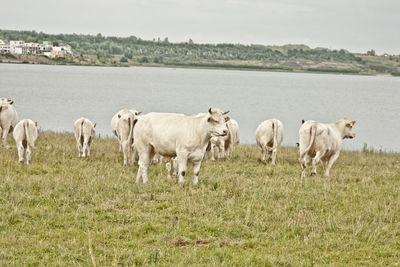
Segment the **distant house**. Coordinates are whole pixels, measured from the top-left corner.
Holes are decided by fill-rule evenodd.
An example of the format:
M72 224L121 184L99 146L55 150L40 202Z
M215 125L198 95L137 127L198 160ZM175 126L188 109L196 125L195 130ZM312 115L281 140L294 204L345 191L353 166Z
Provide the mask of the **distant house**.
M4 40L0 40L0 53L7 54L5 53L10 53L10 45L5 41Z
M10 53L13 54L27 54L27 48L24 41L18 40L17 41L11 40L10 43Z

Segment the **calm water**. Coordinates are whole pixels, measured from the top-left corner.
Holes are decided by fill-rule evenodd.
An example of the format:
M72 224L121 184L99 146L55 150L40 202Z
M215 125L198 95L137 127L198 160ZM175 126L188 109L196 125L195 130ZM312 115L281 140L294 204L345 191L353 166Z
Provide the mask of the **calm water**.
M241 143L255 143L254 132L260 122L275 117L281 120L285 126L284 145L294 145L297 141L301 119L312 119L322 122L332 122L345 116L358 121L353 128L357 135L355 139L344 141L344 149L362 149L364 142L376 149L400 152L400 78L341 75L287 73L244 71L132 67L128 68L30 65L0 64L0 97L12 98L21 119L30 118L38 122L42 130L67 131L72 132L74 122L78 117L84 116L97 123L96 132L105 135L111 136L110 121L113 115L123 107L135 108L144 112L173 112L191 114L207 111L209 107L218 107L225 110L231 110L230 116L239 122Z

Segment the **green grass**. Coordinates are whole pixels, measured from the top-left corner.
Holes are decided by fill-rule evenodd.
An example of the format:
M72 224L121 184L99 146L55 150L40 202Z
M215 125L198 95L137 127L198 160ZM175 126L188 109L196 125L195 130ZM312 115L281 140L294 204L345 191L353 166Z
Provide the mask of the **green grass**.
M300 178L297 149L284 147L279 150L276 167L261 163L259 150L255 146L243 145L236 147L232 161L203 161L198 187L192 185L190 169L183 186L166 179L165 165L154 165L149 168L149 184L135 185L137 167L123 167L116 139L95 139L89 159L79 159L72 134L40 133L32 158L32 165L23 166L18 163L15 145L9 137L10 150L1 149L0 157L0 265L103 266L123 265L200 266L297 266L301 265L378 266L397 266L400 261L400 155L365 152L343 152L332 168L330 177L323 177L321 166L316 177Z

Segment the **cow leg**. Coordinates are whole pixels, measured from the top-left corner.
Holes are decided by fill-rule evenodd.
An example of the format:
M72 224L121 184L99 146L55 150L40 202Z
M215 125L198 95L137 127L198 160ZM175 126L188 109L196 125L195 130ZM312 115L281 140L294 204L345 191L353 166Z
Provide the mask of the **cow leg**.
M148 173L147 175L148 168L154 155L154 153L151 148L147 151L142 152L139 156L139 162L138 160L139 167L137 176L136 183L140 183L140 180L141 178L144 184L148 182Z
M305 153L301 153L300 156L299 160L302 168L302 172L301 177L304 178L306 173L304 172L306 172L306 168L308 163L310 159L309 155Z
M232 145L230 145L227 150L228 157L229 161L232 157L233 148Z
M83 150L82 157L86 157L86 151L88 146L88 142L87 138L84 138L83 143Z
M31 158L31 153L32 151L30 145L28 145L26 149L26 164L27 166L30 162Z
M313 170L312 168L311 176L316 175L317 171L317 165L321 158L323 156L321 151L317 151L317 152L313 160L312 159Z
M18 159L21 164L25 163L24 162L24 148L22 142L18 142L17 144L18 158L20 159Z
M211 152L211 160L214 161L215 161L215 155L214 157L215 153L215 149L216 145L212 143L211 146L211 150L210 148Z
M272 161L272 165L275 165L276 158L277 152L277 148L273 148L275 149L272 149L271 157Z
M266 152L267 152L265 147L263 146L261 146L261 150L262 156L261 157L261 161L264 162L266 161Z
M225 158L225 144L224 142L220 142L219 148L219 152L218 157L219 159L224 158Z
M136 158L136 149L134 145L132 145L131 149L132 155L131 153L132 161L132 166L136 165L135 164Z
M173 173L172 175L176 177L178 174L178 167L177 158L175 157L176 158L172 158L173 168L174 168Z
M123 156L124 160L123 158L123 164L124 166L127 165L128 161L128 157L130 156L128 156L130 151L129 150L129 144L128 146L127 142L124 141L122 145Z
M93 140L93 138L91 137L89 137L87 145L87 156L90 156L91 151L91 147Z
M7 144L6 146L7 136L8 135L10 128L10 126L3 128L2 137L2 142L3 148L9 149L8 148Z
M181 184L185 183L184 182L184 177L186 173L187 165L187 156L185 155L179 155L178 157L177 155L178 167L178 173L179 171L178 182Z
M198 178L201 165L201 160L197 160L199 161L192 161L193 171L193 184L196 185L198 184Z
M77 142L78 156L79 157L83 156L82 155L82 151L83 153L82 148L83 150L81 140L78 140Z
M333 164L337 159L339 156L340 152L338 152L336 153L330 157L327 163L327 166L326 166L324 175L327 176L329 176L329 173L331 168Z
M166 163L167 177L170 181L171 177L172 179L171 174L171 160Z

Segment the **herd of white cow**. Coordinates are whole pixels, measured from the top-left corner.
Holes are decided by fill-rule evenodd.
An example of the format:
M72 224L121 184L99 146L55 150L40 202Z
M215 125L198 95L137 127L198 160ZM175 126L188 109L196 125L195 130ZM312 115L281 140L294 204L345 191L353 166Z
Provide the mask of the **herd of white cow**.
M144 115L134 109L123 109L113 116L111 122L111 128L119 143L119 150L123 152L124 160L124 165L135 163L136 152L139 158L136 183L147 183L148 179L147 171L152 162L165 160L169 178L172 161L174 168L174 175L178 176L179 183L183 183L188 161L192 162L193 170L193 183L197 185L201 162L211 150L211 159L215 160L215 149L218 148L218 158L231 157L235 145L239 143L239 126L236 121L225 116L229 111L224 112L218 109L210 108L208 112L190 116L173 113L149 113ZM304 178L307 164L312 163L312 175L316 174L318 161L322 162L327 177L332 166L338 157L341 149L342 139L355 137L352 128L355 122L345 118L333 123L325 124L310 120L303 122L299 130L299 159L302 169L302 176ZM14 101L7 98L0 98L0 129L3 147L6 147L7 134L12 132L18 152L18 159L20 163L24 163L24 152L26 148L26 158L25 163L29 164L33 148L38 135L37 124L28 118L18 122L18 115L13 105ZM256 141L262 152L261 160L265 162L268 154L271 159L273 165L275 165L277 151L283 139L284 128L282 122L277 119L270 119L261 123L256 130ZM90 156L90 148L94 138L96 124L85 118L81 117L74 122L74 130L78 151L78 157L85 157Z

